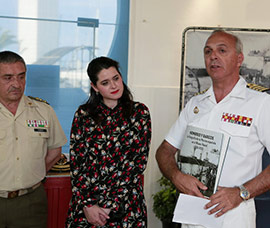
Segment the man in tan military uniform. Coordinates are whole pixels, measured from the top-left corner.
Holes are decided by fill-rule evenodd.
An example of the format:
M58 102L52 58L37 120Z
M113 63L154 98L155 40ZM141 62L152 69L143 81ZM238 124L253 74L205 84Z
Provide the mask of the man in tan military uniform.
M47 215L47 200L45 191L41 182L44 178L48 170L59 160L61 153L61 146L68 142L52 107L45 103L25 96L24 93L26 78L26 66L24 60L20 56L12 52L6 51L0 53L0 216L0 227L46 227Z

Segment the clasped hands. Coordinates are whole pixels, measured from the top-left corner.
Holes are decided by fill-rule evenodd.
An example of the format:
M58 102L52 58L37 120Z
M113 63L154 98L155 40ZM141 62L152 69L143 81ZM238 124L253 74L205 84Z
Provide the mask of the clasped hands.
M97 205L93 205L95 206L88 207L84 207L83 210L86 218L88 222L96 226L103 226L107 223L107 219L110 219L109 214L111 210L111 209L106 208L102 208Z

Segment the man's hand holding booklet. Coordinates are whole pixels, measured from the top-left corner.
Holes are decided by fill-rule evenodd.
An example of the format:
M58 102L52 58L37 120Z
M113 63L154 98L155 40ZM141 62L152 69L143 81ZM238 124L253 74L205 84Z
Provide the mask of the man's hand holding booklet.
M223 217L216 218L214 214L210 215L208 213L209 209L204 209L205 205L209 202L208 198L217 191L219 181L230 138L222 133L189 125L186 130L185 136L182 145L181 150L178 156L178 165L181 172L195 177L207 187L207 189L201 191L205 198L197 197L184 194L180 194L174 213L173 221L176 222L200 225L203 225L210 228L216 228L221 227L222 223Z

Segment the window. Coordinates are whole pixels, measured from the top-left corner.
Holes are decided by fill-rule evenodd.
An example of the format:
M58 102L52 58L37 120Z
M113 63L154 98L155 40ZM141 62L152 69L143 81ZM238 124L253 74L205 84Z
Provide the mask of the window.
M65 132L68 139L71 125L74 113L80 104L84 103L88 99L90 83L86 73L87 64L96 56L108 56L117 60L120 64L124 80L126 81L128 42L129 1L125 0L57 0L41 1L29 0L26 5L24 0L9 0L0 11L0 51L9 50L16 52L24 58L27 64L27 81L25 94L38 97L48 101L54 109ZM63 148L64 153L69 153L69 142Z

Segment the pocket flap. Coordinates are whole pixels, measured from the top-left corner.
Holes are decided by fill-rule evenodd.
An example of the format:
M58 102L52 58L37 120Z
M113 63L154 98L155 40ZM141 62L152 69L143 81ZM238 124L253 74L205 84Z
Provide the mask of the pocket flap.
M242 126L237 124L226 122L225 122L221 124L221 129L225 132L232 136L244 137L248 137L250 133L250 126Z
M29 131L28 130L30 136L33 137L48 138L49 136L48 128L30 128Z

